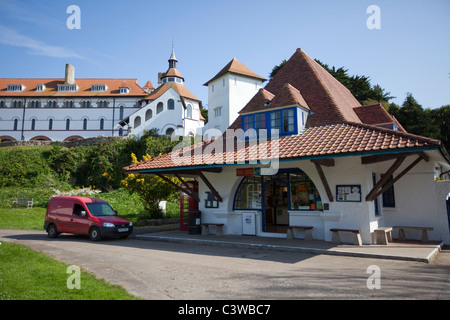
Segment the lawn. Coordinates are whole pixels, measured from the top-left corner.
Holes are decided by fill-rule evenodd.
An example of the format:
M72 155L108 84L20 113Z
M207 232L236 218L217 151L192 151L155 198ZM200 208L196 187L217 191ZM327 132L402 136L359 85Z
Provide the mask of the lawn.
M105 281L97 278L93 275L82 270L79 279L80 288L69 289L67 284L75 284L68 278L76 274L72 272L67 273L69 265L56 260L44 254L40 253L21 245L6 242L2 242L0 246L0 300L134 300L139 298L129 294L122 287L109 284Z
M21 208L14 209L8 208L0 208L0 229L13 229L36 230L44 230L43 228L46 210L46 208L36 207L31 209Z

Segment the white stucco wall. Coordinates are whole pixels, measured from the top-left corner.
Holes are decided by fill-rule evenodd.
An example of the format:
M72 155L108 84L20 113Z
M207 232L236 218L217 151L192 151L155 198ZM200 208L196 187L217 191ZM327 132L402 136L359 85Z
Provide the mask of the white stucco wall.
M208 123L205 129L215 128L223 132L231 125L238 116L238 112L243 108L258 91L262 86L262 82L263 81L235 74L228 73L208 84ZM220 116L216 116L215 110L221 107L221 112Z
M313 238L331 242L332 236L330 228L362 229L361 237L364 244L373 243L371 234L377 227L398 225L415 226L429 226L435 229L429 233L430 240L442 240L450 244L449 230L445 199L450 192L450 182L435 182L433 176L434 161L422 161L394 185L394 189L396 208L383 208L381 196L378 201L380 216L375 216L375 206L373 201L368 202L364 199L373 186L372 175L373 171L378 174L386 172L393 162L389 161L368 165L361 165L361 156L336 158L334 167L322 167L334 198L334 202L329 202L327 195L314 165L311 161L296 161L280 163L280 168L299 168L307 174L317 187L323 203L329 203L329 210L321 211L289 211L289 224L294 225L313 225ZM235 194L242 177L236 177L236 166L224 167L222 173L205 173L207 177L223 198L223 202L219 204L219 208L205 208L206 191L210 191L203 182L199 180L199 193L200 199L199 208L202 212L202 222L225 223L224 230L225 234L242 234L242 214L251 211L243 210L233 210L233 203ZM354 185L361 185L361 202L340 202L336 200L336 185ZM270 234L262 232L262 216L260 210L250 210L256 214L257 235L285 237L285 234ZM396 173L400 172L417 158L410 155ZM352 243L352 235L343 233L342 239L346 242ZM407 235L414 239L420 239L420 233ZM303 237L302 232L298 230L298 236ZM251 165L245 165L239 167L251 167Z
M55 141L62 141L71 136L80 136L84 138L103 136L112 136L112 129L120 119L120 107L123 107L123 119L139 109L137 97L127 97L107 98L77 98L71 99L63 98L27 99L27 105L24 118L24 108L10 108L12 99L3 99L7 107L0 109L0 136L10 136L17 140L21 140L23 132L24 140L29 140L38 136L43 136ZM30 108L28 102L32 100L36 100L40 101L40 108ZM57 100L58 108L52 108L46 107L49 100ZM63 107L65 100L73 101L75 107L71 108ZM96 105L100 100L108 102L108 107L104 108L100 108ZM81 108L81 101L90 101L91 108ZM66 130L66 119L70 119L70 130ZM83 130L83 120L87 118L87 130ZM100 130L100 119L104 119L104 125L103 130ZM14 119L18 119L17 130L14 130ZM53 118L52 130L49 130L49 120ZM35 129L32 131L32 119L35 119ZM117 136L119 134L116 130L113 135Z
M197 133L197 129L203 127L203 120L200 120L200 109L198 101L187 99L185 99L185 104L192 106L192 118L187 118L186 111L181 101L180 96L176 91L170 88L159 97L141 108L130 116L129 124L132 128L130 134L134 135L138 137L142 135L145 130L149 130L154 128L158 129L158 132L161 136L166 134L167 129L171 128L175 130L178 129L177 134L187 136L191 131L194 135ZM174 102L174 110L168 110L168 102L171 98ZM163 103L163 111L157 114L157 107L159 103ZM138 126L135 126L136 117L140 117L142 123ZM146 115L149 110L153 111L150 119L146 120Z

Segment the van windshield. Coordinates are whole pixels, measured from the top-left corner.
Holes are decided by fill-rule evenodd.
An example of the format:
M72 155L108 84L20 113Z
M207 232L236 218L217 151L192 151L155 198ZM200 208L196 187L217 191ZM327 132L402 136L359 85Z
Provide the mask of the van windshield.
M116 213L109 205L109 204L102 202L96 202L92 203L86 203L87 207L92 216L112 216L116 215Z

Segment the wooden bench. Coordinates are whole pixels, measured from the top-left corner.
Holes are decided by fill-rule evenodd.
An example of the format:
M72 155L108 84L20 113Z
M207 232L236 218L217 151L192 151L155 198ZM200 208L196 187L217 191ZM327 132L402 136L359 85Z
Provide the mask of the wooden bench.
M372 240L373 244L381 244L386 245L390 242L392 242L392 235L391 233L393 228L391 227L382 227L375 229L373 233L372 234Z
M407 240L405 234L404 230L406 229L413 230L421 230L422 232L421 241L423 242L427 242L428 240L428 235L427 231L431 231L434 229L431 227L427 227L407 226L395 226L392 228L397 229L398 229L398 240L401 241Z
M333 242L339 244L341 243L339 235L339 232L349 232L353 233L353 244L361 246L362 244L361 235L360 237L361 231L362 230L352 229L343 229L333 228L329 230L332 232L333 232L332 238Z
M16 208L20 205L21 206L27 206L27 210L28 209L32 208L33 204L33 199L31 198L17 198L17 200L12 201L12 208Z
M288 226L287 229L287 239L294 239L294 229L300 229L305 231L305 239L306 241L310 241L313 240L312 233L313 226Z
M202 235L208 235L209 233L209 227L211 226L215 226L216 228L216 235L221 236L223 235L223 228L224 224L216 223L202 223Z

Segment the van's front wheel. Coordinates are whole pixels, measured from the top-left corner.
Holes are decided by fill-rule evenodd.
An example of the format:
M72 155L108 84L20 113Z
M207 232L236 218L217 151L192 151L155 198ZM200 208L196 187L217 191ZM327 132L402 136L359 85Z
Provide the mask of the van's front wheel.
M95 227L92 227L89 232L89 236L92 241L97 241L101 240L101 237L99 229Z

